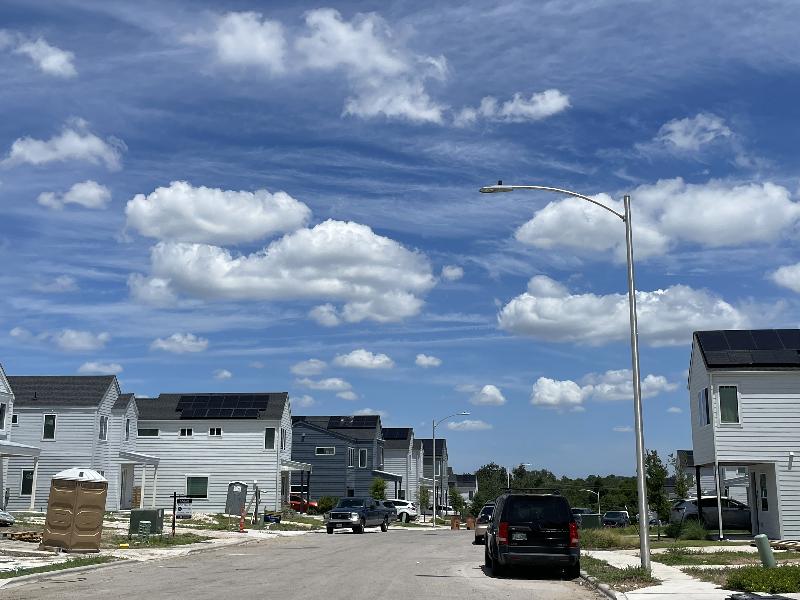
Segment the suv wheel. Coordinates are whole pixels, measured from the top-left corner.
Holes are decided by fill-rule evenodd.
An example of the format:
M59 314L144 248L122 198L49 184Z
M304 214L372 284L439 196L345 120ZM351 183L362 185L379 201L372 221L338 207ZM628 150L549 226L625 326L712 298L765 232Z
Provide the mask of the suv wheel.
M363 518L360 523L360 525L356 526L353 527L353 532L357 534L364 534L365 524Z
M492 569L492 560L489 552L488 545L485 545L485 552L484 563L486 568L491 569Z
M333 534L334 530L335 529L331 526L327 526L327 534Z
M404 512L400 514L400 518L401 522L406 523L410 522L409 521L409 514Z
M580 577L580 563L578 562L575 564L570 566L565 569L565 573L566 579L572 580Z
M382 532L387 532L388 530L388 524L387 520L384 520L381 524L381 526L380 527Z

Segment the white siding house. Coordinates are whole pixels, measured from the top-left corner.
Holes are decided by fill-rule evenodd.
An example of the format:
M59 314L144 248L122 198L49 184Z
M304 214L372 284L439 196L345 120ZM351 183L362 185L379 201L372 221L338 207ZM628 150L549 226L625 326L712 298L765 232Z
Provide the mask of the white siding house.
M173 493L190 495L193 499L193 511L224 513L229 483L238 481L248 484L248 500L252 495L253 485L256 481L261 491L261 507L271 510L279 510L288 498L290 471L311 469L291 461L292 433L290 402L286 393L236 394L162 394L157 398L137 398L139 414L138 425L138 451L159 457L156 505L171 511Z
M689 386L695 466L718 469L726 467L745 468L749 478L753 533L766 533L771 538L800 538L800 330L734 330L695 332L693 339Z
M399 484L398 498L416 502L416 494L412 484L414 433L412 428L381 428L384 442L384 470L403 477ZM393 489L390 485L387 489L387 497L392 497Z

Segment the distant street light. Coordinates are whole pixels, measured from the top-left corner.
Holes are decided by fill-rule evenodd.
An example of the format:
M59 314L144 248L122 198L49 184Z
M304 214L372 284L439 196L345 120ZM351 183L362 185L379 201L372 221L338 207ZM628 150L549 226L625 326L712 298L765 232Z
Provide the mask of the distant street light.
M588 492L596 495L597 497L598 514L600 514L600 495L599 491L592 490L588 489L584 489L580 491L583 491Z
M511 488L510 484L511 482L511 469L507 469L507 488ZM520 463L517 466L529 467L533 465L530 463Z
M435 530L435 522L437 510L436 485L436 450L435 446L436 436L435 437L436 427L446 420L456 416L469 416L470 412L463 411L461 412L452 414L439 420L438 423L434 418L432 421L432 453L433 459L432 463L433 485L433 505L432 526Z
M648 515L644 466L644 448L638 339L638 330L635 291L632 233L630 203L630 195L624 195L623 199L624 215L592 198L576 192L559 188L537 185L503 185L501 180L495 185L480 188L481 193L510 192L521 189L553 192L579 198L601 207L621 219L625 223L628 292L632 366L632 377L634 401L638 505L640 515ZM648 528L640 526L640 555L642 568L650 570L650 560Z

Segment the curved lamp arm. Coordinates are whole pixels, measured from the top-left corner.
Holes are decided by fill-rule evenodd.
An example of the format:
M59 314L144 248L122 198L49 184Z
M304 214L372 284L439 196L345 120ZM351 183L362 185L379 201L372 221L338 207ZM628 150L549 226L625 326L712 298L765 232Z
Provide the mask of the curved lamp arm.
M625 216L609 207L592 198L579 193L564 189L546 186L532 185L503 185L501 181L496 185L480 187L480 192L486 193L510 192L519 189L536 190L554 192L564 194L570 196L579 198L594 204L612 213L623 221L625 221Z

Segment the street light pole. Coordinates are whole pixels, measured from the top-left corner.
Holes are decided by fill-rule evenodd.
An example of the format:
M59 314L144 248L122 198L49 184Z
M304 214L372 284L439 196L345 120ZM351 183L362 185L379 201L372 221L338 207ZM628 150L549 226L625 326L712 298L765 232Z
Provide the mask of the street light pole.
M636 447L638 507L641 522L642 518L648 519L649 515L647 504L644 465L644 447L638 339L638 329L635 290L633 248L630 203L630 195L625 195L623 199L624 215L594 199L576 192L560 188L536 185L503 185L502 181L498 181L497 185L481 187L479 192L486 193L511 192L518 189L547 191L579 198L596 205L612 213L625 223L627 271L631 347L633 393L634 397L634 415ZM648 527L640 527L640 555L642 568L650 570L649 533Z
M600 514L600 495L599 491L592 490L588 489L584 489L580 491L583 491L595 494L597 497L598 514Z
M435 432L437 426L446 420L456 416L469 416L470 412L462 411L462 412L453 414L443 418L438 421L432 418L432 467L433 489L433 504L432 527L434 530L436 525L435 521L437 510L436 485L436 444L435 446L436 439Z

